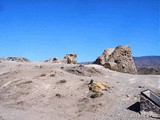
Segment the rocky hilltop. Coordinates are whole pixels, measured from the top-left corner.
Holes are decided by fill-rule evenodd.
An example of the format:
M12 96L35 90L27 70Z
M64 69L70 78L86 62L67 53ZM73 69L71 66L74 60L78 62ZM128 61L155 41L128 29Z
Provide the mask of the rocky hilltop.
M96 64L103 65L103 66L112 70L120 72L129 73L136 74L137 72L136 67L134 63L134 61L132 57L131 47L129 46L119 46L114 49L115 48L111 48L104 50L104 52L96 59L97 60L92 63Z
M10 61L23 62L30 62L30 60L26 58L20 57L8 57L6 58L0 58L0 61Z

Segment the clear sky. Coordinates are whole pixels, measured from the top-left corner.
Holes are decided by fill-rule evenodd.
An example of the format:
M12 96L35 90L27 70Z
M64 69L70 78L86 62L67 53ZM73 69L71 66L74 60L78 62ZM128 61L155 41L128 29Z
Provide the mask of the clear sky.
M130 45L132 48L133 56L139 56L156 55L160 56L160 0L0 0L0 57L17 56L22 57L26 57L33 61L42 61L54 57L58 58L62 58L68 53L74 53L78 54L78 62L87 61L93 61L102 53L104 49L109 48L115 47L118 45Z

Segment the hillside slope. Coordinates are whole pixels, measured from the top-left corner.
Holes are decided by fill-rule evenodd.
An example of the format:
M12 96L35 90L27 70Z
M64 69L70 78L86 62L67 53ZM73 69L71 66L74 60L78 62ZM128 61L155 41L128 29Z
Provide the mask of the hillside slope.
M135 63L137 67L160 67L160 56L146 56L142 57L133 57Z
M127 120L150 120L154 119L147 116L143 116L134 110L127 109L131 106L139 101L139 93L146 89L150 89L155 92L160 94L160 76L150 75L147 76L143 75L134 75L116 72L108 70L101 66L92 64L88 65L72 65L56 63L55 64L51 63L37 62L28 63L10 62L0 62L0 65L0 119L3 120L90 120L94 119L99 120L103 119L120 120L120 119ZM101 82L106 83L111 88L108 90L103 92L102 96L95 98L91 98L92 93L87 86L91 79Z

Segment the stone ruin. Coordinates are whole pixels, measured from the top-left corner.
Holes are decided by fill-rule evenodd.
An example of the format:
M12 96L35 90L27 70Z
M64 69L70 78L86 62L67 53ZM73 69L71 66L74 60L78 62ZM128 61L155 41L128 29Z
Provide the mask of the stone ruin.
M144 90L146 91L142 91L140 97L140 112L142 115L146 115L154 118L159 118L160 120L160 97L150 90Z
M103 66L112 70L120 72L129 73L136 74L137 72L136 67L134 63L134 61L132 57L131 47L129 46L119 46L115 48L111 48L104 50L104 52L96 59L97 60L92 63L96 64L103 65Z
M59 63L73 64L76 64L77 63L76 58L77 60L77 54L68 54L61 60L62 59L52 58L51 59L44 61L46 62Z

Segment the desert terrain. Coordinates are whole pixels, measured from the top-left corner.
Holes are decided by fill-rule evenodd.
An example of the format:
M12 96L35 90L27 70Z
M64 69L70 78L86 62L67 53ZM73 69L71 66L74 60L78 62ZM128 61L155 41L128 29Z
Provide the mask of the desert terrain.
M141 115L138 111L139 107L138 105L140 92L146 89L150 89L159 95L160 92L160 75L136 75L112 71L103 67L103 66L92 64L87 65L73 64L58 63L40 62L26 62L4 61L0 62L0 120L150 120L155 119L148 116ZM104 90L102 95L94 98L91 97L93 92L88 89L88 84L92 78L94 81L106 83L110 88L105 91Z

